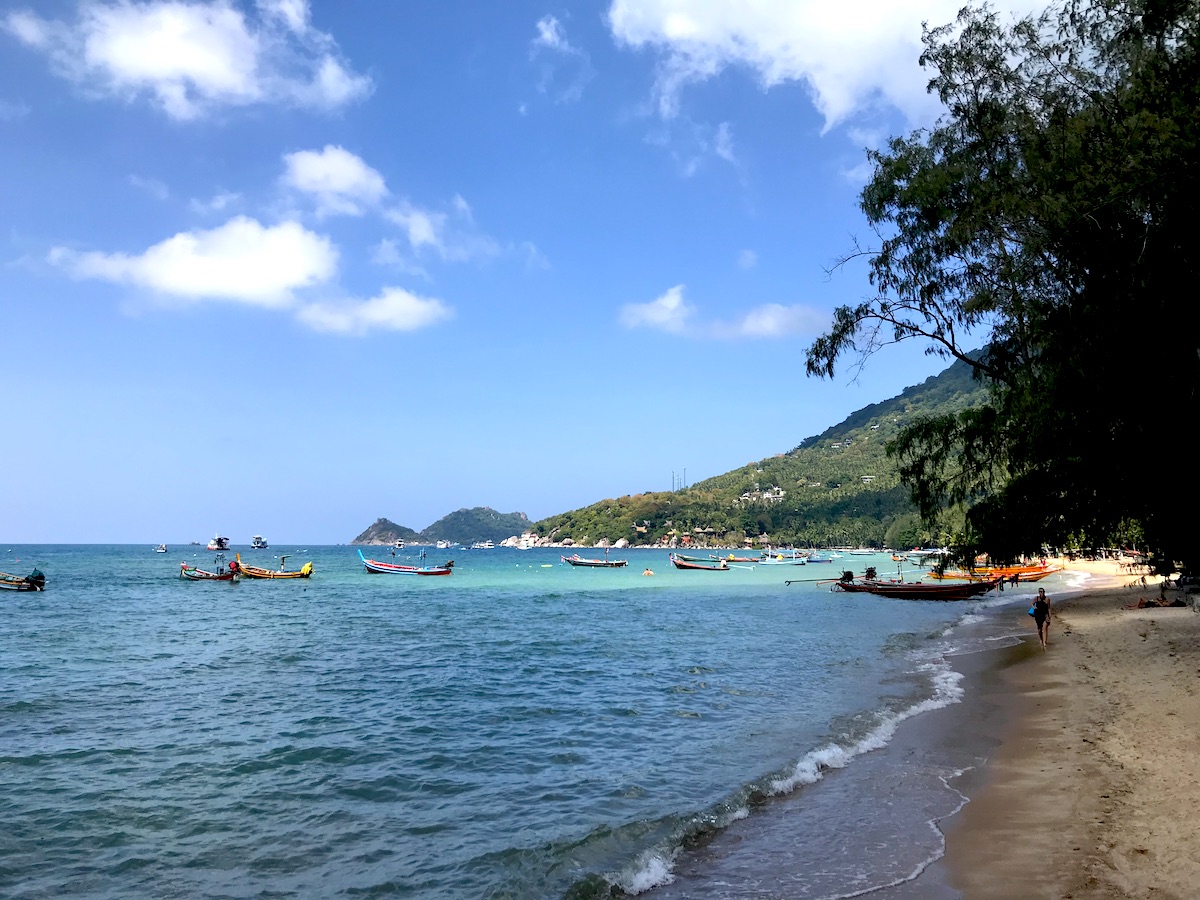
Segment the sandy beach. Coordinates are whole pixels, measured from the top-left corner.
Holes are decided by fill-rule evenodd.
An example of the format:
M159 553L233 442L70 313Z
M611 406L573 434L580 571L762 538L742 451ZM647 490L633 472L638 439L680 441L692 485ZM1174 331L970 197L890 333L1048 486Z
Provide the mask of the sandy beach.
M1112 562L1068 562L1067 567L1097 576L1084 594L1070 598L1054 598L1048 650L1040 650L1032 622L1021 609L1012 613L1027 620L1029 650L1004 671L1008 726L994 755L967 791L971 802L946 824L946 881L968 898L1188 898L1200 895L1200 829L1194 816L1200 807L1200 616L1191 608L1129 608L1141 598L1158 600L1160 578L1132 576Z

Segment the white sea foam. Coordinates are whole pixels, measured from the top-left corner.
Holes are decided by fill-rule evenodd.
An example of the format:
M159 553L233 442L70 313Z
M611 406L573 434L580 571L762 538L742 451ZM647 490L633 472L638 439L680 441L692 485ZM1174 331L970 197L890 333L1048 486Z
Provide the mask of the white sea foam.
M627 894L636 895L655 888L672 883L675 879L672 871L675 853L667 857L657 851L649 850L640 855L631 872L617 876L612 881Z
M790 793L800 787L820 781L825 770L844 768L857 756L884 747L891 741L900 723L918 714L942 708L961 701L964 693L962 686L962 674L953 670L943 656L918 665L918 670L930 676L934 688L932 696L886 716L868 733L850 746L830 744L810 752L798 761L789 775L772 780L769 786L769 793L774 796Z

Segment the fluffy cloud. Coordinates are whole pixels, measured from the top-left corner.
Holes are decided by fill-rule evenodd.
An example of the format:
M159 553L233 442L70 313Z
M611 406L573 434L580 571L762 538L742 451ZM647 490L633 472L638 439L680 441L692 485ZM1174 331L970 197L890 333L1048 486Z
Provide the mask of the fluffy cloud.
M683 295L685 285L676 285L654 300L643 304L626 304L620 309L619 320L622 325L628 328L648 328L673 333L682 333L687 330L688 321L695 310L685 302Z
M413 331L429 327L453 317L453 311L440 300L420 297L399 288L388 287L377 297L362 301L349 300L336 303L315 303L301 307L297 313L298 319L309 327L318 331L352 335L360 335L380 331Z
M285 172L282 180L287 187L316 196L319 213L361 214L365 208L377 205L388 193L383 177L360 158L339 146L328 145L321 151L302 151L284 155Z
M294 303L293 291L328 281L337 270L337 252L328 239L289 221L268 228L253 219L238 216L217 229L179 233L137 255L78 252L59 247L51 251L48 260L78 279L94 279L144 288L166 297L189 300L216 299L272 308L286 308Z
M633 48L654 50L661 55L656 92L660 114L669 118L677 113L682 87L714 77L731 66L744 66L756 74L765 89L788 82L805 82L829 129L863 109L882 102L901 110L913 124L930 118L936 101L924 91L929 76L918 66L922 21L934 26L954 21L962 0L860 0L851 8L818 0L744 0L738 4L720 0L613 0L607 16L612 34L617 43ZM1030 0L997 0L993 6L1022 13L1042 8Z
M353 74L336 59L333 39L310 27L307 0L265 0L259 4L261 19L255 24L228 3L193 0L152 0L148 2L92 3L82 5L77 21L67 23L43 19L29 11L12 12L0 21L0 26L24 44L47 55L56 71L89 92L128 99L149 94L172 119L193 120L213 108L274 101L328 109L364 96L371 88L369 79Z

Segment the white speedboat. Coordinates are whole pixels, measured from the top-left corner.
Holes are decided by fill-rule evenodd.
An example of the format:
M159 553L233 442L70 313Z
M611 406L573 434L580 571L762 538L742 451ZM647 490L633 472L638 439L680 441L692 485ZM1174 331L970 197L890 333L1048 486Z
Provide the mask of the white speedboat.
M218 535L217 534L211 539L205 548L209 551L224 551L229 549L230 538Z
M404 541L398 538L392 545L394 549L404 549L406 545Z
M254 535L250 545L252 549L268 549L268 542L260 535Z
M169 551L165 543L157 545L154 549L154 552L159 553L165 553Z

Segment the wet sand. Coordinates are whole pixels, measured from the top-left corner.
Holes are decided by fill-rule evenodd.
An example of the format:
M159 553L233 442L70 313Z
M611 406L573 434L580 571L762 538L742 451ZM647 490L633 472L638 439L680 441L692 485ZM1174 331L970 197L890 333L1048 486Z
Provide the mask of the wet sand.
M1003 669L1003 688L989 699L1007 706L1000 720L1007 723L988 764L960 785L971 801L945 824L946 855L923 879L946 883L967 898L1051 897L1060 898L1189 898L1200 893L1200 828L1195 817L1200 805L1200 616L1189 607L1129 609L1139 598L1159 599L1158 579L1130 577L1112 563L1069 563L1070 569L1092 571L1096 583L1079 596L1054 601L1049 650L1042 652L1024 609L1011 613L1024 618L1032 651Z

